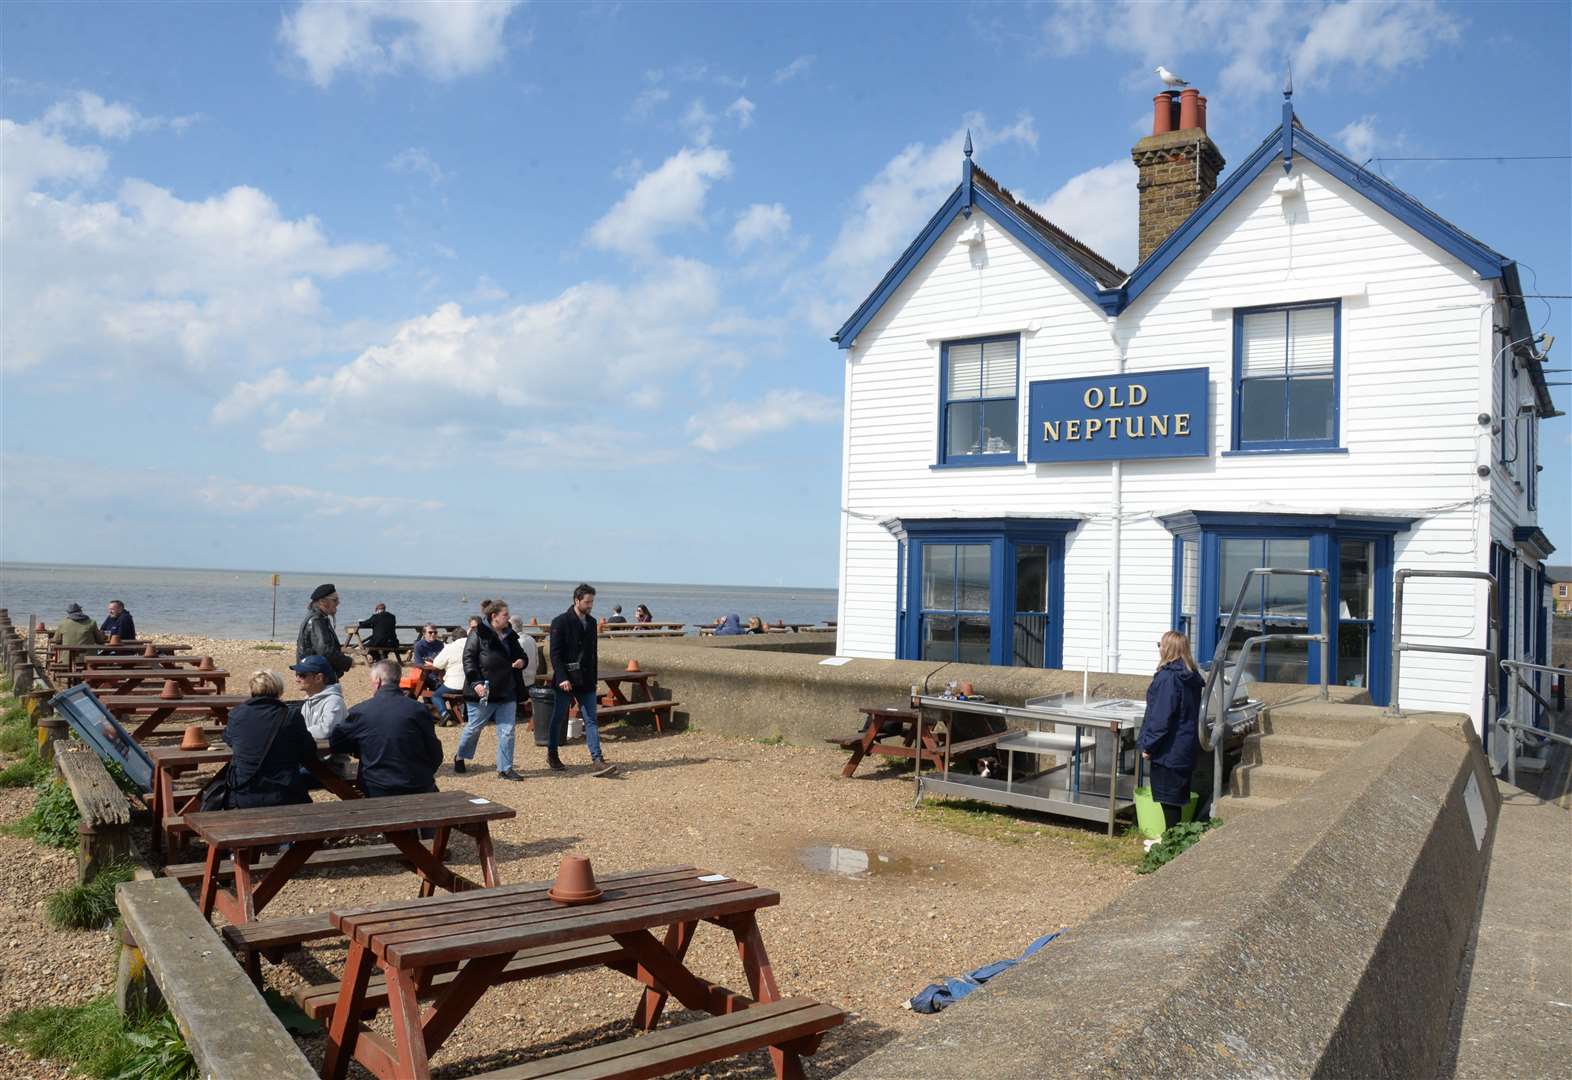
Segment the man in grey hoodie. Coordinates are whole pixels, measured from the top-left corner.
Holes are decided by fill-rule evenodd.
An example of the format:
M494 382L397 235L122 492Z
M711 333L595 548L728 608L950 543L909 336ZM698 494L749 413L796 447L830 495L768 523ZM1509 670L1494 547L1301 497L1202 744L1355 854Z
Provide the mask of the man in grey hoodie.
M312 737L319 740L328 738L332 728L348 713L340 684L336 679L329 663L324 656L310 656L290 667L296 676L299 689L307 695L301 706L302 717Z

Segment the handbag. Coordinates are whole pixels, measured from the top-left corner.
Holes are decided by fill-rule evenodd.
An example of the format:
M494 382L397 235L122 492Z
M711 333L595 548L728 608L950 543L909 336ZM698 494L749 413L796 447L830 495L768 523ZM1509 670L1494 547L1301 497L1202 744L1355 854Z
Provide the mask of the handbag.
M203 812L230 810L234 786L231 763L225 764L201 790L197 797L199 809ZM266 758L283 727L287 725L292 716L297 714L298 705L292 705L286 712L283 719L276 724L269 736L259 761L259 766Z

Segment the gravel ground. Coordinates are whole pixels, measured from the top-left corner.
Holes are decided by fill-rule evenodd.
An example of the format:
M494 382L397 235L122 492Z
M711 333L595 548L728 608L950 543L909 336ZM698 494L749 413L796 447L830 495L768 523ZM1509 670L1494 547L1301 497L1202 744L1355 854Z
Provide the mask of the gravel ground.
M1093 831L1032 819L939 810L912 811L909 777L867 766L850 782L838 776L845 755L831 748L804 748L725 739L698 731L659 735L617 724L604 733L606 756L623 767L615 779L592 778L582 743L563 750L569 771L553 775L527 733L520 732L516 766L527 780L515 784L494 778L494 733L482 733L478 757L463 777L443 766L438 785L481 795L518 810L517 818L493 825L500 874L506 883L550 878L565 851L589 856L598 872L689 863L779 890L782 903L759 914L780 989L840 1005L852 1015L807 1063L808 1076L828 1077L900 1034L933 1021L902 1010L901 1003L929 982L1013 955L1039 934L1076 923L1114 898L1134 879L1126 843L1105 845ZM625 1035L638 992L624 977L608 971L589 971L497 987L432 1059L438 1077L457 1077ZM7 1008L39 1000L82 1000L105 986L114 947L108 934L55 932L42 929L41 898L71 879L70 858L0 836L8 872L0 882L0 916L6 920L0 987ZM387 867L375 872L338 871L293 881L265 912L278 917L414 894L408 871ZM301 984L330 981L343 969L344 948L325 945L264 966L267 984L288 994ZM246 677L260 666L284 671L293 653L263 650L253 643L183 638L231 673L231 692L243 692ZM704 925L688 956L695 971L730 986L745 985L729 934ZM873 852L875 872L854 877L809 868L803 849L822 845ZM766 1054L759 1052L689 1076L771 1077ZM476 877L474 845L461 836L453 842L453 861ZM344 682L351 704L369 693L364 667L357 665ZM26 812L28 796L8 793L1 804L10 820ZM322 1039L305 1036L301 1049L320 1063ZM438 730L450 755L459 729Z

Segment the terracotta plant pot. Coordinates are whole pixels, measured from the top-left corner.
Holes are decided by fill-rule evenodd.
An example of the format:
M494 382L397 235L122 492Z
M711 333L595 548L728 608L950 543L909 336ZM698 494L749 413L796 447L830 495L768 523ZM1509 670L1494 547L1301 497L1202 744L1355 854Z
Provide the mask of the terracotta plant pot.
M626 671L631 672L638 672L641 670L638 662L635 658L628 661L626 668Z
M158 651L154 644L148 643L144 649L142 655L149 658L155 657L158 655Z
M180 745L181 750L203 750L208 748L209 743L204 733L202 724L197 722L189 725L185 728Z
M183 698L183 694L179 682L173 679L166 679L163 684L159 697L163 700L174 700Z
M555 902L570 905L591 903L602 898L603 892L596 884L590 860L584 856L566 855L562 859L555 883L546 895Z
M121 636L117 633L109 634L107 644L112 645L119 645L122 641Z
M206 672L215 670L216 666L211 656L204 656L198 661L197 670Z
M964 697L969 697L973 696L974 692L973 684L969 682L961 682L958 688L960 694Z

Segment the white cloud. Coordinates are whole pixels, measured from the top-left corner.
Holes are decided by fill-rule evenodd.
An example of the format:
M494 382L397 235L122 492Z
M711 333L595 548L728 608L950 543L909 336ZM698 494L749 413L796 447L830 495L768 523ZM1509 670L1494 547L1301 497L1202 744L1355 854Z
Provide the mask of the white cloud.
M100 148L73 145L41 127L0 120L0 155L3 159L4 202L0 209L0 259L9 271L0 304L0 346L7 369L18 370L48 361L87 366L113 357L110 371L132 368L139 362L201 369L221 360L239 375L254 362L276 361L281 352L317 351L328 345L335 331L321 304L318 282L385 265L389 253L379 245L333 243L315 218L286 219L266 193L241 185L205 199L189 201L143 180L125 179L111 196L94 198L90 188L101 181L108 161Z
M735 446L761 435L780 431L803 424L826 424L838 420L841 414L840 401L824 395L800 390L777 390L768 391L760 400L752 402L728 402L689 418L686 425L693 447L715 452Z
M331 517L358 514L386 517L416 512L431 512L443 509L445 504L438 500L376 495L347 495L301 485L287 484L256 484L227 479L210 478L195 489L195 498L206 507L221 512L246 514L260 511L299 508L315 517L326 516Z
M1227 5L1206 0L1122 0L1116 3L1060 0L1041 26L1044 48L1056 55L1074 55L1099 46L1137 57L1144 71L1161 62L1203 88L1214 79L1224 92L1259 93L1282 85L1284 56L1292 56L1295 80L1302 85L1317 85L1348 74L1386 73L1428 57L1439 45L1457 42L1462 29L1458 17L1432 0L1346 0L1340 3ZM1202 62L1222 60L1214 75Z
M639 92L629 110L634 119L645 119L659 106L663 104L671 98L671 91L663 86L651 86Z
M996 132L981 116L975 116L937 144L909 143L854 195L852 206L825 261L826 268L846 286L866 290L884 271L960 181L963 142L970 127L976 152L980 155L987 147L1015 142L1035 146L1037 137L1031 116L1023 116L1014 124Z
M396 173L422 175L433 185L441 184L449 175L424 149L417 147L408 147L393 157L387 164L387 168Z
M500 60L505 48L504 26L520 0L447 0L443 3L408 3L397 0L360 0L354 4L329 0L306 0L282 18L278 37L304 65L307 77L318 86L327 87L342 70L377 76L410 68L440 82L479 73Z
M238 382L223 399L213 408L210 419L215 423L224 424L242 420L248 416L259 412L275 399L289 393L294 383L286 370L275 367L256 380Z
M791 217L782 203L768 204L754 204L738 217L730 235L730 242L733 250L741 252L763 243L785 237L791 230Z
M777 85L786 83L810 70L815 62L816 56L812 54L805 54L797 57L774 73L772 80Z
M136 133L167 128L181 133L195 120L192 116L170 118L142 115L128 104L108 102L98 95L87 91L79 91L74 95L52 105L41 120L46 128L86 130L103 138L123 140Z
M1118 266L1129 268L1137 263L1139 203L1136 167L1130 159L1122 158L1074 176L1035 207L1044 217Z
M726 116L735 118L740 128L745 129L751 127L756 107L754 103L744 96L739 96L725 110Z
M697 99L692 102L682 118L682 124L689 132L694 143L700 146L708 146L712 140L715 116L708 111L703 101Z
M714 182L730 176L732 167L726 150L712 147L690 148L685 147L654 170L642 176L624 196L589 230L588 237L593 246L646 258L655 256L657 237L677 229L701 225L707 192Z
M384 341L325 374L281 384L270 375L236 390L212 411L215 423L248 412L256 416L263 446L272 452L313 451L323 430L378 425L385 430L431 431L430 401L442 400L444 416L453 417L454 452L462 450L465 431L500 438L575 423L573 409L563 402L600 402L599 412L626 401L653 400L679 380L694 379L701 386L710 371L740 367L745 355L728 326L715 270L692 260L670 259L651 266L643 277L625 287L589 280L546 300L513 306L494 313L471 314L454 302L404 322Z
M1368 115L1350 123L1337 132L1336 138L1350 157L1357 162L1364 162L1373 157L1378 141L1378 137L1375 125L1376 117L1372 115Z

